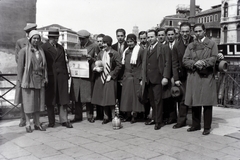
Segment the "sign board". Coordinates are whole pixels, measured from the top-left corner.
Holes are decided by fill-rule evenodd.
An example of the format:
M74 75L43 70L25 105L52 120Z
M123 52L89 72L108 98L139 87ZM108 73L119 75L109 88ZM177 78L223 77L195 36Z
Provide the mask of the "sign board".
M69 63L69 66L71 77L88 78L89 78L89 63L86 56L87 56L87 49L77 49L73 50L66 50L67 55Z

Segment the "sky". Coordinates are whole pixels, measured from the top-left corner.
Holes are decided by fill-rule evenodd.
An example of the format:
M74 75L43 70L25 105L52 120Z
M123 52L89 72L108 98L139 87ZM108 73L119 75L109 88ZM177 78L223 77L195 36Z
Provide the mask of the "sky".
M116 39L115 33L116 29L120 28L124 28L127 33L132 33L133 26L138 26L139 31L146 30L156 26L160 23L164 16L170 15L174 15L176 12L176 6L179 4L184 4L189 5L191 0L37 0L37 7L36 22L39 28L45 26L53 24L58 24L71 29L77 32L78 31L84 29L88 31L93 34L98 34L103 33L112 37L115 43ZM221 4L221 0L196 0L196 5L200 5L203 10L211 9L210 8L215 5Z

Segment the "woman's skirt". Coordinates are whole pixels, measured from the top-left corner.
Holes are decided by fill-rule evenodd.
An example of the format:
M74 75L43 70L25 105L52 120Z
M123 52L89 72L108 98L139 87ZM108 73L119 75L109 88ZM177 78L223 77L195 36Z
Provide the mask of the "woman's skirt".
M33 88L28 89L22 88L22 97L24 112L27 113L32 113L42 111L46 110L45 109L45 90L44 88L40 89L31 89Z

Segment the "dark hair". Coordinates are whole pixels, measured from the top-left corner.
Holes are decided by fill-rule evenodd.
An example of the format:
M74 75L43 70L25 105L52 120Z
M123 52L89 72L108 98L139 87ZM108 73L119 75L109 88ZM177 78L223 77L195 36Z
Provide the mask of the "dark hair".
M164 31L165 33L165 29L163 28L157 28L157 33L160 31Z
M202 23L198 23L193 26L193 30L197 27L199 26L202 27L203 30L205 30L205 25Z
M101 37L102 38L106 35L102 34L99 34L99 36L98 34L96 38L100 38Z
M137 36L141 37L139 36L145 34L147 35L147 32L146 31L142 31L138 33L140 34Z
M153 29L151 29L147 31L149 32L147 33L154 32L155 34L156 37L157 35L157 31Z
M126 39L128 40L129 39L135 42L137 42L137 38L135 34L128 34Z
M124 35L125 36L126 35L126 31L123 29L121 28L116 30L116 35L118 32L122 32Z
M165 30L165 34L167 34L168 31L174 31L172 32L176 33L175 28L171 27L170 27Z
M182 22L180 26L180 30L182 26L189 26L190 30L191 28L191 24L188 22Z

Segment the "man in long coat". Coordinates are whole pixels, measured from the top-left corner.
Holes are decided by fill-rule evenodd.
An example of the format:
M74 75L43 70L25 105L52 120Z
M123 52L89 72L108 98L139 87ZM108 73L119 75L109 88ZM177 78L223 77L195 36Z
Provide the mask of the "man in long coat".
M183 92L181 96L177 99L178 107L178 117L177 124L176 124L172 127L175 129L180 128L186 126L187 116L188 110L188 106L187 106L184 104L186 88L187 72L186 68L184 67L182 62L183 56L187 47L189 44L189 43L193 42L193 37L190 35L191 27L190 23L186 22L182 22L180 26L180 36L178 41L174 46L172 50L172 68L173 76L175 83L175 85L180 86Z
M82 103L86 103L86 106L87 118L90 123L96 122L93 115L93 111L94 107L91 103L92 93L94 82L93 71L93 67L95 60L96 57L99 52L99 48L98 45L90 41L89 36L90 38L90 34L88 31L84 30L79 30L78 33L80 43L76 44L75 49L87 49L87 57L81 57L87 60L88 60L89 66L89 78L72 77L72 80L70 92L71 98L75 103L75 116L73 120L71 120L72 124L74 122L82 121Z
M187 48L184 55L183 60L183 65L187 68L188 72L186 92L185 101L186 106L192 106L192 126L186 131L190 132L202 129L201 128L201 117L202 105L204 109L204 128L203 135L208 135L210 132L212 120L212 113L213 105L217 105L217 100L216 83L214 73L214 68L217 57L218 51L217 46L214 41L210 40L209 38L205 37L205 28L204 24L195 24L193 28L196 36L196 41L192 42Z
M154 30L149 30L148 33L148 38L151 45L149 46L148 50L145 50L146 53L144 54L142 66L143 67L142 72L142 94L144 93L144 89L146 88L148 92L150 100L151 105L153 109L152 114L152 120L144 124L149 125L155 124L154 130L159 130L163 125L163 113L162 98L163 98L171 93L165 92L165 91L167 84L170 83L171 63L170 51L167 46L163 45L157 41L157 32Z
M37 25L34 23L27 23L25 28L24 26L24 30L26 33L26 37L22 38L18 40L17 41L15 47L15 59L18 64L18 57L19 51L27 45L27 43L29 43L28 37L30 32L33 30L36 30ZM19 125L19 127L22 127L26 125L26 120L24 111L23 104L21 104L21 117Z
M59 111L59 115L60 121L62 125L68 128L72 128L72 126L67 117L67 108L69 103L70 103L68 91L68 82L69 76L66 63L66 60L64 48L59 44L58 43L59 33L58 29L54 28L50 28L48 33L48 37L49 39L46 43L42 45L42 47L44 51L47 63L48 73L48 84L46 88L46 92L45 94L46 98L46 102L48 113L48 118L49 122L48 127L54 127L55 123L55 118L54 109L55 105L60 105Z

